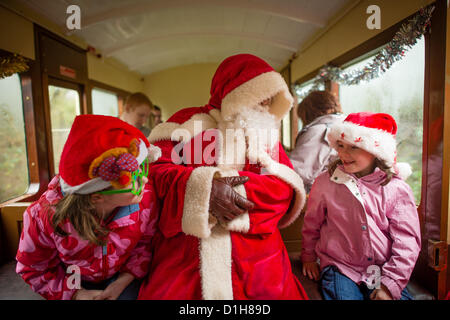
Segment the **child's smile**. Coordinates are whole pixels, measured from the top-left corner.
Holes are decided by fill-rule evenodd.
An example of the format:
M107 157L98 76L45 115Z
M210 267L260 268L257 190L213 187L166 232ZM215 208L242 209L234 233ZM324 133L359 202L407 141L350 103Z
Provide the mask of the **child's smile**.
M373 172L375 164L374 165L375 158L372 154L366 151L355 146L342 141L338 139L337 146L337 150L339 157L343 164L346 172L355 174L358 176L364 176Z

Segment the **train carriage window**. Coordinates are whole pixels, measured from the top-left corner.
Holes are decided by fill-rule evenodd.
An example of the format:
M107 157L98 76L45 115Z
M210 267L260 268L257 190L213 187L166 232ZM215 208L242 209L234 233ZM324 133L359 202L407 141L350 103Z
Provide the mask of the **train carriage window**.
M104 115L118 117L119 115L119 100L117 94L103 89L93 88L92 91L92 108L93 114Z
M0 80L0 150L3 150L0 154L0 203L23 194L26 192L29 186L29 176L26 139L21 84L19 74L15 74L6 78Z
M60 157L63 147L66 141L75 117L80 114L80 98L79 93L77 90L51 85L49 85L49 91L50 111L53 154L54 170L56 174L58 172Z
M340 85L340 101L345 114L363 111L390 113L396 120L398 124L397 142L398 154L398 162L406 162L410 164L413 172L407 181L413 190L416 201L420 203L421 189L422 159L423 125L424 78L425 66L425 41L423 37L416 45L406 52L403 58L393 64L391 68L377 78L351 86ZM373 56L348 67L343 71L348 72L358 69L366 65L372 60Z

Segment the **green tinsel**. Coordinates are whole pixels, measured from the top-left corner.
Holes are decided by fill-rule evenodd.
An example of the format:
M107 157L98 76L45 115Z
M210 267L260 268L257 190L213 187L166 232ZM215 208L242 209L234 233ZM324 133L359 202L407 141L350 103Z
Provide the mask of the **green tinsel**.
M431 18L435 7L421 8L418 13L406 23L403 24L390 42L365 66L357 70L349 72L345 72L338 67L327 64L319 70L318 74L313 80L313 87L300 98L304 97L312 91L317 90L329 80L344 85L356 85L363 81L368 81L378 77L385 72L397 61L401 60L407 51L414 46L417 42L427 31L431 25Z

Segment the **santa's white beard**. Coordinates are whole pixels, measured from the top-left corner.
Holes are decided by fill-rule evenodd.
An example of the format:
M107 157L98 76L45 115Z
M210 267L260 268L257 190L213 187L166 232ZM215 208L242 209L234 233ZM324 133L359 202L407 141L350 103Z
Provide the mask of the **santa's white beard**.
M243 130L248 143L257 143L259 149L265 151L271 150L275 146L278 141L279 133L279 124L274 115L269 112L267 108L257 105L243 110L238 114L232 117L227 123L226 128L228 129Z

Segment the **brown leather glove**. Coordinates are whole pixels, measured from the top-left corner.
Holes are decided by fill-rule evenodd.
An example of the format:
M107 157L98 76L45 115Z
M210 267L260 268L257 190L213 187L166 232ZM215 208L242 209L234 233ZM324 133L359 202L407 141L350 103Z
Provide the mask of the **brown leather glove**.
M235 186L247 182L249 178L246 176L231 176L233 177L214 178L212 182L211 195L210 197L209 210L214 216L228 220L232 220L237 216L244 213L248 210L253 209L254 203L248 200L243 197L232 188Z

